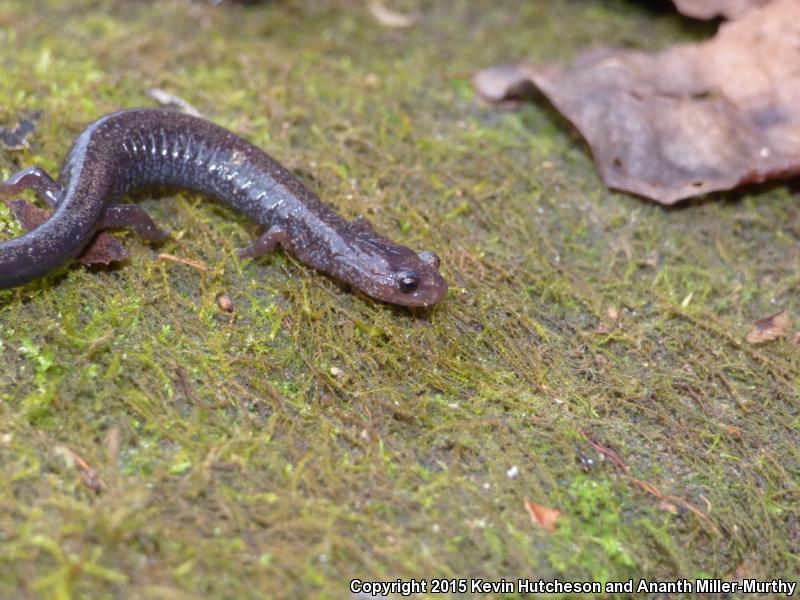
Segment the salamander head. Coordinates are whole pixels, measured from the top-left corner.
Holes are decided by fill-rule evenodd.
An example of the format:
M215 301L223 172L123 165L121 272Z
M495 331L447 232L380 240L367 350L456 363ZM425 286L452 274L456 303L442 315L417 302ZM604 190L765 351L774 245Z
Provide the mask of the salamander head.
M358 218L348 223L346 239L349 249L346 260L348 275L346 279L356 288L371 297L392 304L415 307L427 307L432 306L441 300L447 291L447 285L439 272L439 257L431 251L416 253L377 234L365 219Z

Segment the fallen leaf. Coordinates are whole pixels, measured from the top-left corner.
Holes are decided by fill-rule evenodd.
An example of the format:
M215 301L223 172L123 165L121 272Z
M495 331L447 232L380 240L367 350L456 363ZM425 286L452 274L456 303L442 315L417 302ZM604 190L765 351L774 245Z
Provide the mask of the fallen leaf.
M778 313L755 322L753 327L746 337L746 341L751 344L760 344L772 341L787 334L792 325L792 321L786 310Z
M382 1L378 0L372 0L369 4L369 9L374 19L381 25L388 28L407 28L414 24L418 19L417 15L411 15L400 13L390 9L384 5Z
M98 264L107 265L127 259L130 255L124 245L115 237L105 232L99 232L76 259L86 266ZM20 224L27 232L37 228L51 216L52 211L39 208L24 200L19 199L7 200L7 204Z
M477 74L472 81L482 97L495 102L538 89L578 128L591 147L599 172L608 187L637 194L668 205L695 195L800 174L800 73L797 50L800 37L800 3L796 0L774 0L762 7L750 10L742 19L722 25L716 37L704 43L678 46L657 54L621 49L601 49L584 54L570 69L540 68L523 65L493 67Z
M481 98L492 103L497 103L534 98L538 92L536 85L533 80L534 71L527 66L511 64L507 65L499 65L479 71L473 78L473 86Z
M87 266L100 264L106 266L116 262L120 262L126 260L130 255L124 245L114 236L106 232L99 232L94 239L87 247L77 258L78 261Z
M51 211L41 209L33 205L26 201L19 199L13 199L6 202L12 213L18 222L26 231L30 231L36 228L47 220L51 214Z
M762 6L772 0L673 0L676 6L680 12L688 16L700 19L710 19L718 17L723 17L729 19L733 19L741 17L745 12L755 7Z
M547 533L551 534L555 532L561 512L530 501L526 499L524 503L526 509L530 516L532 521L537 525L542 527Z

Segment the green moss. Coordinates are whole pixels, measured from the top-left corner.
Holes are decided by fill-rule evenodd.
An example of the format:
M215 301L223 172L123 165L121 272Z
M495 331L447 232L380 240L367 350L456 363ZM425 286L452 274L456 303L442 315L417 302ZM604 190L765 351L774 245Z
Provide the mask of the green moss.
M257 232L243 217L189 194L138 200L174 235L162 250L207 263L208 273L156 259L156 251L121 233L133 254L129 264L110 270L68 269L21 289L0 291L0 515L0 596L62 598L343 596L350 578L440 577L617 579L696 577L787 577L800 569L798 351L787 339L755 349L742 341L753 320L784 309L797 316L796 200L781 186L690 203L670 211L603 189L585 146L549 107L536 103L510 114L480 108L467 82L475 68L511 59L566 63L590 45L606 42L655 49L709 35L710 28L619 1L394 3L393 8L420 11L419 24L403 32L381 29L357 3L304 1L258 4L72 2L7 0L0 8L0 123L10 124L31 110L45 111L27 151L0 153L0 174L38 163L54 175L74 136L93 118L119 108L152 104L147 89L163 87L273 153L348 218L363 213L391 238L440 253L451 291L431 314L416 314L364 300L280 253L257 263L240 263L233 252ZM562 510L560 529L549 536L530 521L525 498ZM102 478L102 492L94 494L61 448L76 453ZM629 469L624 475L596 452L579 431L620 454ZM0 206L0 235L8 239L21 233L8 211ZM233 299L234 314L220 312L215 300L224 291ZM632 479L680 499L664 502ZM578 455L594 458L592 470L584 473Z

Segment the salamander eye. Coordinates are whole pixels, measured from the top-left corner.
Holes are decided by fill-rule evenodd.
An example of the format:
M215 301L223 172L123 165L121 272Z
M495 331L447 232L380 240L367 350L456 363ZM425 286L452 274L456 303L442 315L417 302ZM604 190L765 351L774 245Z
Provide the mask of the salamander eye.
M397 280L401 293L410 294L416 291L419 285L419 281L416 275L412 272L403 272L398 275Z

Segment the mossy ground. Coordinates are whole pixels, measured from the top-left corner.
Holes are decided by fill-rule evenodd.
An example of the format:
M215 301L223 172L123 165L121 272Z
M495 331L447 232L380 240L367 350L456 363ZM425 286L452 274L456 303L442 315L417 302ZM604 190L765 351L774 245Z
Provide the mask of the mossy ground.
M415 248L439 252L452 290L431 314L414 314L360 298L280 253L253 265L237 262L233 252L256 232L252 223L193 194L141 200L174 237L162 251L208 263L209 273L156 259L157 252L124 233L134 258L110 272L72 268L24 288L0 292L0 598L165 598L346 597L349 578L448 577L596 579L725 577L791 578L800 571L800 352L788 339L755 348L742 341L753 320L784 309L799 317L798 201L784 185L713 197L670 210L603 189L583 142L549 107L535 103L514 113L483 109L474 100L467 78L478 68L508 60L566 63L591 44L610 43L656 49L714 31L639 3L608 0L395 2L393 8L418 10L423 18L407 31L384 30L357 2L269 2L253 6L165 0L160 2L5 0L0 7L0 123L10 124L34 109L45 111L27 152L0 151L0 175L36 163L55 174L72 140L90 120L115 109L154 105L145 92L155 86L182 96L213 120L247 137L282 161L346 216L367 215L379 230ZM525 499L562 510L559 530L550 536L532 524L523 504ZM676 500L675 512L632 480L647 482L708 514L707 520ZM618 453L628 466L627 477L601 458L580 432ZM90 464L104 482L98 496L82 481L71 452ZM235 313L221 313L215 301L221 291L233 298ZM20 233L5 211L0 216L6 239ZM595 460L588 473L581 466L581 453Z

